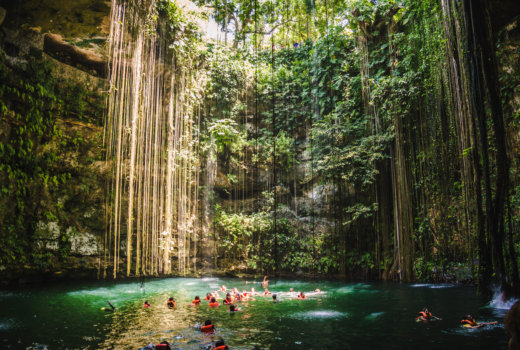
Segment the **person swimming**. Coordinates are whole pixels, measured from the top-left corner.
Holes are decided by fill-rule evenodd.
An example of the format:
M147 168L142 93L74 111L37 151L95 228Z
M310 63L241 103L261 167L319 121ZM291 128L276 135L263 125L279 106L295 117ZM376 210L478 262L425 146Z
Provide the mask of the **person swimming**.
M166 303L169 308L174 308L175 306L175 299L173 297L169 297L167 303Z
M225 343L223 339L218 339L220 340L216 341L214 348L211 350L229 350L229 348Z
M166 341L162 341L161 343L157 344L155 344L155 349L158 350L172 350L168 342Z
M226 297L223 301L223 304L228 305L232 303L233 301L231 297L231 295L232 294L228 293L227 292Z
M213 333L215 331L215 327L209 319L204 322L204 326L201 327L201 331L204 333Z
M211 307L218 307L219 305L219 304L213 296L210 300L209 305Z
M199 296L195 296L194 300L192 302L193 305L200 305L201 301Z
M267 296L271 294L271 293L266 287L264 291L264 296Z
M263 288L266 289L268 288L269 280L268 281L267 276L264 276L264 279L262 283L261 283Z
M146 300L143 305L143 307L147 308L151 306L151 305L148 300Z
M419 316L415 319L418 321L427 321L435 319L437 320L441 320L441 318L432 315L432 313L427 309L429 308L424 308L423 310L419 312Z
M497 321L491 322L486 322L478 323L472 316L468 314L469 315L464 316L460 323L461 323L463 327L470 328L478 328L482 327L486 325L493 325L498 323Z
M100 309L107 312L111 312L115 311L116 308L113 306L109 300L107 300L107 302L110 307L111 308L103 307Z
M231 312L237 312L241 310L238 308L233 304L231 304L229 310Z
M277 294L275 293L276 294L272 294L272 301L275 302L279 302L281 301L277 299Z
M298 295L298 299L306 299L306 297L305 293L300 291Z

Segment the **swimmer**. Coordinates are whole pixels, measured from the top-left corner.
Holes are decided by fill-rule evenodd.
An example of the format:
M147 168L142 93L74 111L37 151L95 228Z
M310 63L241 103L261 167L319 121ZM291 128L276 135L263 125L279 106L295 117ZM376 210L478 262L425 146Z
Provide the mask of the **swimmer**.
M193 305L200 305L201 301L199 296L195 296L194 300L192 302Z
M298 295L298 299L306 299L306 297L305 293L300 291Z
M315 291L313 292L317 293L321 293L321 290L319 289L315 289Z
M434 316L429 312L428 308L424 308L423 310L419 312L419 316L416 319L416 321L428 321L433 319L440 320L441 320L441 318Z
M169 297L167 303L166 303L169 308L174 308L175 306L175 299L173 297Z
M250 291L251 295L255 296L253 295L257 294L254 287L252 287L251 289L251 293Z
M213 333L215 331L215 327L209 319L204 322L204 326L201 327L201 331L204 333Z
M232 303L233 301L229 292L228 294L227 292L226 297L223 301L223 304L228 305Z
M237 312L241 310L238 308L233 304L231 304L229 310L229 312Z
M109 300L107 300L107 302L111 308L110 309L106 307L102 307L101 310L108 312L112 312L115 311L116 308L111 304Z
M482 327L486 325L493 325L498 323L497 321L493 322L488 322L478 323L472 316L468 314L469 315L464 316L460 323L461 323L463 327L470 328L478 328Z
M225 343L223 339L218 339L220 340L216 341L215 346L212 350L229 350L229 348Z
M212 295L210 295L212 294L208 292L206 295L205 300L208 301L210 300Z
M281 301L277 299L277 294L275 293L276 294L272 294L272 301L276 303L276 302L280 302Z
M171 350L171 348L168 342L167 341L163 341L160 343L155 345L155 349L158 350Z
M213 296L210 300L209 305L211 307L218 307L219 305L219 304Z
M225 293L227 291L227 287L224 285L221 286L221 291Z
M151 306L151 305L147 299L144 303L143 307L147 308Z
M294 293L294 289L292 288L290 288L289 293Z
M262 283L262 287L265 289L267 289L268 288L269 280L268 281L267 276L264 276L264 279Z
M271 294L271 293L266 287L264 291L264 296L267 296Z

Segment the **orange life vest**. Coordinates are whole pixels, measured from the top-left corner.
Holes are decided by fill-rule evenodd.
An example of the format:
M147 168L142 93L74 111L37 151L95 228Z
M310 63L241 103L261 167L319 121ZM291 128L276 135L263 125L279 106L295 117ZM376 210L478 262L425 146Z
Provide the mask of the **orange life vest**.
M226 306L227 305L232 303L232 301L229 297L229 299L227 298L226 299L225 298L223 302Z
M229 350L229 347L227 345L224 345L216 347L212 350Z
M171 308L175 307L175 302L173 301L168 301L167 304L167 306Z
M463 319L462 321L461 319L461 323L470 325L471 326L476 326L477 324L477 322L473 322L467 319Z
M207 333L214 332L215 328L214 325L210 324L211 325L206 325L201 327L201 331L205 333Z
M167 344L162 343L160 344L156 344L155 347L156 350L171 350L171 347Z
M420 311L419 314L426 319L430 319L432 316L432 314L428 312L429 313L423 312L425 311Z
M207 301L211 300L210 299L210 297L206 296L205 299Z
M303 295L298 295L298 298L301 299L306 299L306 296L305 295L301 296Z
M193 300L192 303L196 305L200 304L201 300L200 302L200 298L199 300Z
M214 303L210 302L209 305L211 307L215 307L219 306L219 303L217 302L212 302Z

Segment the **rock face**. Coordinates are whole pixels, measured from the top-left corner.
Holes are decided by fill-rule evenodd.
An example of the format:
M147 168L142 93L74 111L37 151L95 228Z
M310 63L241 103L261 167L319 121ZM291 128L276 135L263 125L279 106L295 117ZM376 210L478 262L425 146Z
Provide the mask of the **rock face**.
M24 276L39 280L43 278L76 278L95 277L98 271L99 257L102 253L105 230L105 212L107 169L103 148L103 120L107 67L105 44L109 29L110 1L75 0L67 1L39 0L35 1L11 1L0 8L0 61L11 76L24 76L29 66L35 63L49 68L50 74L47 78L54 84L56 98L64 104L55 123L59 135L49 139L47 144L39 146L38 151L47 154L55 154L57 158L50 173L64 174L63 180L57 179L57 186L42 185L29 199L35 209L31 246L23 264L15 263L11 265L4 260L0 267L0 279L5 282L18 280ZM12 131L16 123L14 107L22 111L32 107L25 99L26 106L20 106L21 101L8 101L11 97L5 95L1 98L8 108L0 120L0 141L6 145L14 135ZM0 206L0 219L8 215L9 206Z

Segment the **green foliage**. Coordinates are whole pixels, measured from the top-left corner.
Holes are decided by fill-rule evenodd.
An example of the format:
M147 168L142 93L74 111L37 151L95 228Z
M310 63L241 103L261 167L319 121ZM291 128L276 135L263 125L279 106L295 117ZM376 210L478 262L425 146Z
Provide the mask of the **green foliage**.
M0 264L20 264L33 262L40 267L47 266L52 253L38 250L34 240L35 225L39 220L59 222L63 208L58 202L52 210L42 210L40 201L46 194L58 191L72 175L59 167L59 150L49 145L62 143L66 146L79 147L83 141L81 137L71 138L63 135L55 121L66 113L81 119L85 107L81 102L84 92L81 88L73 87L65 97L65 101L58 98L56 92L58 88L52 80L50 64L40 61L29 62L26 72L15 73L4 62L0 62L0 105L2 113L2 122L5 129L0 135L0 215L3 224L0 228ZM62 258L66 255L66 250L61 251Z
M181 10L174 1L165 0L161 0L156 3L156 7L159 18L165 21L166 29L166 33L159 32L159 34L169 38L168 43L168 47L178 53L186 53L194 50L196 44L200 42L201 36L197 21L198 14L186 12ZM155 23L155 14L153 14L150 19L150 23ZM155 34L152 30L152 35Z

